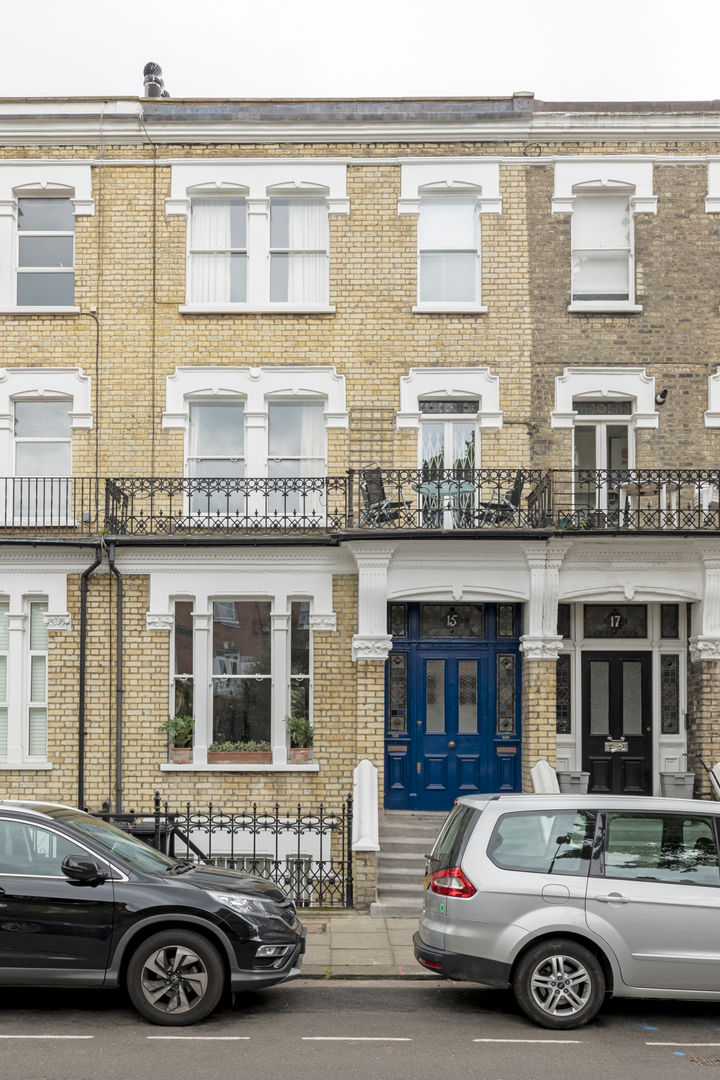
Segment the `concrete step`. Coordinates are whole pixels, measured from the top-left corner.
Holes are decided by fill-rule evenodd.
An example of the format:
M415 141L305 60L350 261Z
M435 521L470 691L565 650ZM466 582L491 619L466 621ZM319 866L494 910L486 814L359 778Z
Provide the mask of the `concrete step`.
M418 918L422 909L422 904L408 903L398 903L388 902L377 900L370 905L370 916L373 918Z

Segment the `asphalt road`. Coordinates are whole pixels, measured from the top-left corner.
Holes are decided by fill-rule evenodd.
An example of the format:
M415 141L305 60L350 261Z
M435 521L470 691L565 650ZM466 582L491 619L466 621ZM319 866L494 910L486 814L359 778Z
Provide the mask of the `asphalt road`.
M260 993L239 995L203 1024L181 1029L160 1028L142 1021L118 993L0 990L0 1077L4 1080L233 1080L244 1076L264 1080L422 1080L466 1075L478 1080L698 1080L720 1077L720 1004L611 1001L592 1026L557 1034L532 1025L518 1012L509 995L464 984L442 982L301 980Z

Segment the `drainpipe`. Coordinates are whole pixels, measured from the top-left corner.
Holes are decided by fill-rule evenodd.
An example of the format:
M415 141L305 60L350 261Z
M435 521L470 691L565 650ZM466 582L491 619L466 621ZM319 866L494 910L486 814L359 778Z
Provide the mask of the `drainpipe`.
M122 749L123 745L122 730L123 670L122 666L123 654L123 586L122 577L115 564L115 543L111 541L108 547L108 557L110 570L117 580L116 625L116 714L115 737L115 813L122 813Z
M89 578L101 564L103 556L102 543L97 543L94 561L81 573L80 628L79 687L78 718L78 793L77 804L80 809L84 809L84 767L85 745L85 705L86 683L87 623L87 607L88 585Z

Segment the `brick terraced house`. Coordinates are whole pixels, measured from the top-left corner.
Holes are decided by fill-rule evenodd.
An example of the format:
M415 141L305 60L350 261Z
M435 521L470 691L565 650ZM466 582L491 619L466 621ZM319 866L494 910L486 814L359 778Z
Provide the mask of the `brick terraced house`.
M696 773L696 794L706 790L697 758L720 759L720 103L544 103L525 93L506 98L439 100L177 100L163 97L0 101L0 780L2 794L118 808L149 806L156 790L172 804L337 804L349 790L360 759L379 769L380 812L445 811L460 792L527 790L530 768L543 757L565 772L588 772L591 791L660 792L661 774ZM195 718L189 761L175 762L162 723L176 714ZM294 761L284 719L310 718L315 738L310 761ZM360 903L375 895L375 852L358 855ZM249 763L219 759L219 744L236 752L250 742L258 757Z

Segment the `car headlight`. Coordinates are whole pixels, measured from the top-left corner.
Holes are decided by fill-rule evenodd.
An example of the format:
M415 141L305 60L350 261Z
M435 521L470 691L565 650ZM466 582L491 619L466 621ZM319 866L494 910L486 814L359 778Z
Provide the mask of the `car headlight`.
M209 891L208 895L221 904L242 915L281 918L282 914L280 907L274 901L230 893Z

